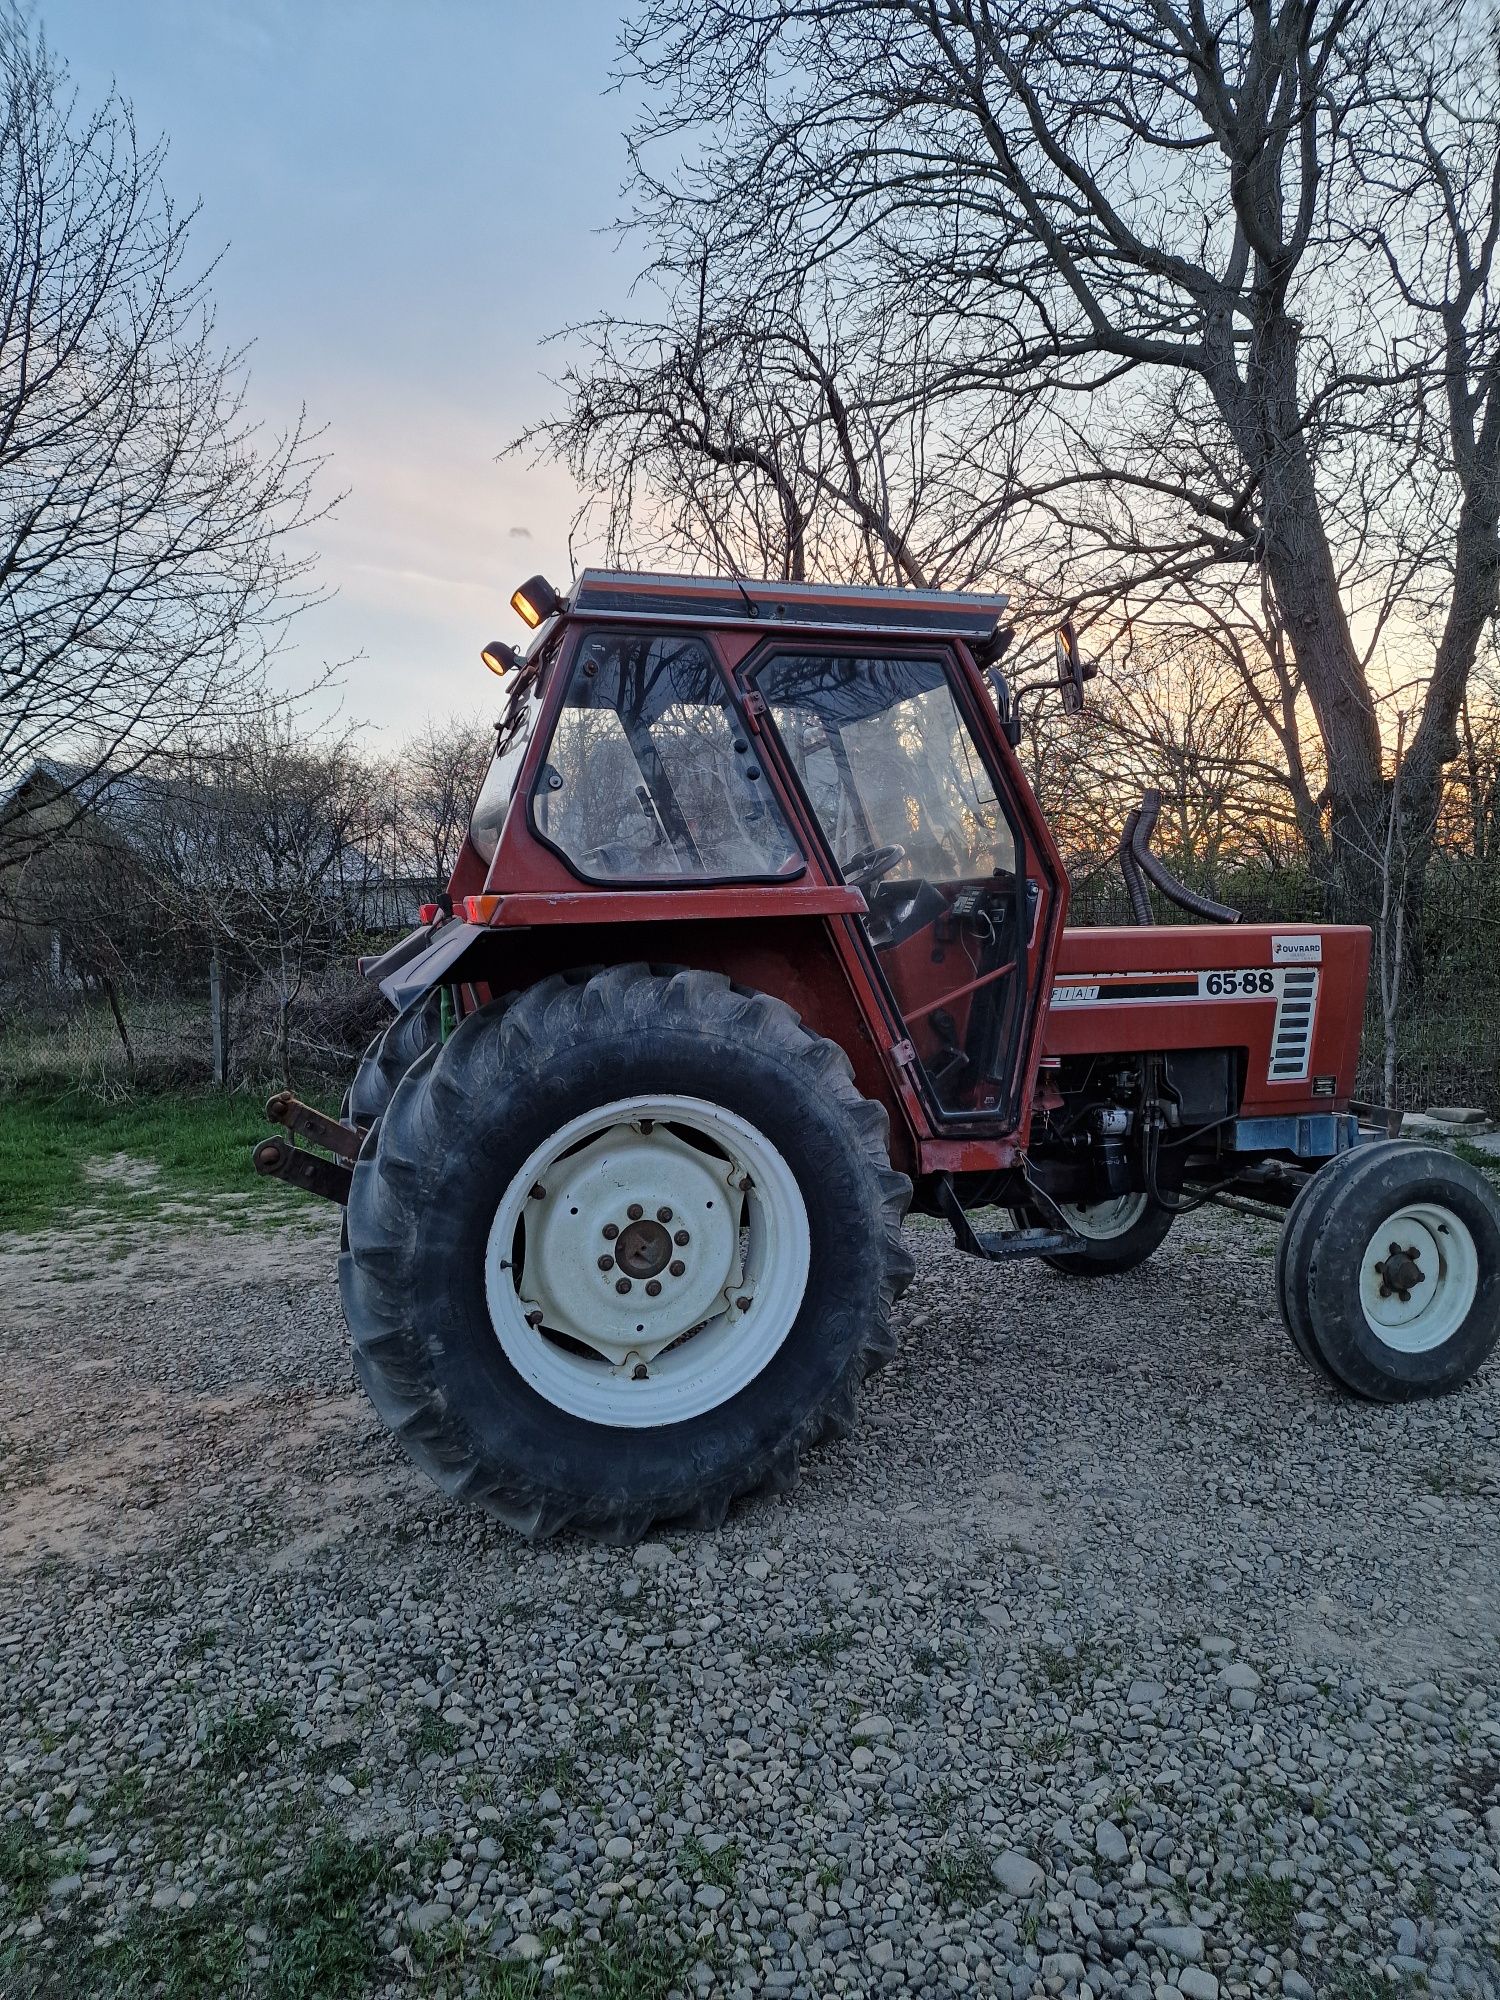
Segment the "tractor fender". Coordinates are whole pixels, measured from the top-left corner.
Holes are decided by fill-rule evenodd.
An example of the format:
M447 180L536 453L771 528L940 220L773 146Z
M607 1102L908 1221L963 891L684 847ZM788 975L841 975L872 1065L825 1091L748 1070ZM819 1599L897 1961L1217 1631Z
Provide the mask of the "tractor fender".
M398 1013L439 983L453 980L482 941L495 942L495 932L489 927L452 919L413 933L379 957L361 962L364 976L378 987Z

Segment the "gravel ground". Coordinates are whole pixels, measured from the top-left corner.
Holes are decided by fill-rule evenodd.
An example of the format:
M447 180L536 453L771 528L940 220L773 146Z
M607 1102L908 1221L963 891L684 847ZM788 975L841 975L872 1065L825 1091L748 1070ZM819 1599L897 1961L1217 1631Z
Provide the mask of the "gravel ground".
M618 1551L569 1542L534 1549L436 1495L405 1462L349 1381L327 1227L231 1235L170 1212L132 1242L89 1231L0 1248L6 1407L0 1415L0 1732L0 1993L650 1996L927 1993L1344 1996L1500 1992L1500 1582L1492 1515L1500 1484L1500 1365L1474 1390L1433 1406L1386 1412L1340 1402L1299 1363L1273 1317L1269 1228L1212 1212L1187 1219L1145 1271L1085 1288L1040 1269L986 1270L921 1228L899 1359L866 1392L858 1436L818 1453L796 1495L741 1507L723 1532Z

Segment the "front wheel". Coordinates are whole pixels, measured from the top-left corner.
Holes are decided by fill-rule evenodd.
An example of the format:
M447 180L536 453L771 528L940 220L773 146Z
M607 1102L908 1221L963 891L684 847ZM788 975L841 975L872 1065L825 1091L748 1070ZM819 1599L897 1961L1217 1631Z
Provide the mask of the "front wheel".
M911 1186L888 1166L885 1112L855 1091L847 1058L773 998L735 988L722 975L631 966L547 980L506 1004L480 1009L407 1073L355 1170L339 1281L361 1383L410 1454L447 1491L478 1500L529 1536L570 1526L608 1540L632 1541L660 1521L718 1524L736 1495L794 1484L803 1452L826 1433L847 1431L859 1382L892 1351L891 1307L913 1271L899 1232Z
M1500 1338L1500 1202L1480 1173L1440 1148L1393 1142L1372 1147L1331 1179L1321 1201L1309 1203L1302 1228L1285 1265L1286 1310L1322 1367L1338 1384L1371 1401L1396 1402L1447 1393L1473 1378Z
M1082 1239L1079 1248L1045 1256L1042 1261L1065 1275L1088 1277L1108 1276L1126 1272L1145 1262L1160 1247L1171 1227L1176 1211L1143 1192L1133 1192L1084 1203L1059 1202L1056 1207L1070 1228ZM1017 1226L1054 1227L1052 1218L1035 1209L1015 1213Z

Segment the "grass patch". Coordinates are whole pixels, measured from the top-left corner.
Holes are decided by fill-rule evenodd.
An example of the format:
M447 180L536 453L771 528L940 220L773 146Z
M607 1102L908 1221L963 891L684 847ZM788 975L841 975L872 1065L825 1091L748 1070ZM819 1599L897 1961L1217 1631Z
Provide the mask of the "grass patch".
M249 1993L243 1923L227 1917L221 1909L195 1909L184 1911L139 1911L131 1920L122 1937L95 1955L91 1972L104 1978L103 1991L119 1996L153 1996L153 2000L202 2000L205 1995L225 1996Z
M224 1212L219 1220L252 1224L259 1218L281 1224L294 1214L311 1212L305 1198L278 1183L259 1181L250 1166L250 1149L267 1131L263 1097L228 1091L179 1092L126 1098L111 1104L73 1091L60 1094L29 1091L0 1095L0 1228L25 1232L42 1231L65 1220L69 1211L85 1206L124 1223L151 1215L166 1201L223 1194L258 1195L256 1202ZM121 1153L155 1170L137 1185L126 1178L91 1177L89 1167Z
M52 1881L67 1871L68 1857L51 1849L39 1839L35 1830L28 1822L12 1821L0 1828L0 1883L11 1893L7 1915L29 1917L44 1904Z
M133 1821L141 1815L146 1805L148 1786L145 1772L137 1765L129 1765L115 1772L108 1781L100 1797L98 1809L102 1816L111 1821Z
M854 1644L856 1635L852 1626L830 1622L821 1629L804 1635L797 1642L796 1650L801 1656L814 1659L825 1665L831 1665Z
M705 1849L696 1837L688 1837L680 1850L679 1860L683 1869L697 1876L706 1884L728 1890L734 1886L742 1853L737 1843L731 1841L711 1851Z
M582 1944L573 1951L550 1990L557 2000L666 2000L666 1996L681 1985L691 1960L680 1947L659 1939L635 1937L625 1941L607 1940L595 1945Z
M373 1982L380 1955L372 1914L364 1907L387 1885L389 1864L375 1843L357 1844L338 1832L327 1832L315 1837L302 1869L286 1895L265 1989L271 2000L350 2000L365 1993Z
M230 1776L263 1761L287 1719L285 1705L273 1700L263 1700L249 1713L230 1709L215 1724L210 1740L207 1760L220 1775Z
M550 1788L565 1802L581 1789L581 1780L577 1767L577 1757L569 1750L556 1750L539 1753L526 1764L523 1775L523 1783L530 1798L535 1800Z
M428 1756L435 1754L445 1758L453 1756L461 1746L462 1736L458 1727L433 1710L425 1708L410 1739L409 1748L412 1761L418 1763Z
M1494 1153L1478 1146L1467 1140L1460 1138L1451 1142L1451 1148L1457 1157L1489 1178L1493 1184L1500 1185L1500 1158Z
M988 1855L976 1839L971 1838L958 1850L943 1850L934 1856L927 1868L927 1880L938 1900L946 1906L973 1906L988 1900L995 1893L993 1876Z
M1283 1948L1295 1941L1295 1919L1300 1903L1294 1884L1288 1880L1276 1880L1266 1874L1251 1875L1243 1885L1241 1907L1246 1925L1258 1940L1265 1944Z

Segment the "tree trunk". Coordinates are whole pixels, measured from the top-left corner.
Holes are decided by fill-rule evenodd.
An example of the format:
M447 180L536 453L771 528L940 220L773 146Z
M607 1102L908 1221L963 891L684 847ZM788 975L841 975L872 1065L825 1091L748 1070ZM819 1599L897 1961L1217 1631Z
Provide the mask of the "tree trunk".
M1283 309L1272 308L1257 331L1244 382L1227 362L1212 372L1208 381L1247 468L1257 481L1262 557L1277 616L1319 725L1326 757L1330 823L1325 873L1335 915L1373 922L1380 908L1386 793L1379 726L1367 679L1353 641L1324 524L1302 424L1297 352L1300 327Z

